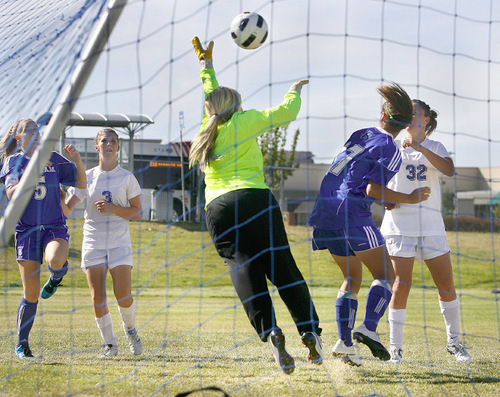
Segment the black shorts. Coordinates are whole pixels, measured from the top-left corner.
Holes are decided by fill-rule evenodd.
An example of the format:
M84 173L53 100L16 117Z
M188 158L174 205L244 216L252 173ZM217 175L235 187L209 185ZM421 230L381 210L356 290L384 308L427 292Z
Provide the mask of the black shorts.
M208 230L220 256L226 259L235 260L237 253L243 254L248 259L276 250L289 249L289 245L280 208L270 189L240 189L223 195L210 202L206 211L206 221Z

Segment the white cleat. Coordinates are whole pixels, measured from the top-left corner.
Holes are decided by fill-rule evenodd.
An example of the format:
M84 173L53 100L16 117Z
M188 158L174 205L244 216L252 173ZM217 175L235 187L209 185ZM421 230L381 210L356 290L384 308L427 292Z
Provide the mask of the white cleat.
M343 340L339 339L336 343L332 350L333 356L341 358L344 363L354 366L361 366L362 364L361 360L355 351L354 345L346 346Z
M353 331L353 336L355 340L366 345L371 351L373 356L382 360L386 361L390 359L390 355L386 348L383 346L377 333L368 329L363 323Z
M402 363L402 349L397 348L395 347L391 347L390 350L390 358L389 362L393 363L398 364Z
M447 349L448 353L454 355L457 361L457 362L464 363L469 363L472 359L465 347L459 340L457 343L447 345Z
M104 358L108 357L117 356L118 352L118 345L110 344L108 344L104 346L104 349L99 358Z
M134 329L126 332L127 337L129 342L130 350L134 355L139 355L142 353L143 349L142 341L141 340L137 333L137 332L134 327Z

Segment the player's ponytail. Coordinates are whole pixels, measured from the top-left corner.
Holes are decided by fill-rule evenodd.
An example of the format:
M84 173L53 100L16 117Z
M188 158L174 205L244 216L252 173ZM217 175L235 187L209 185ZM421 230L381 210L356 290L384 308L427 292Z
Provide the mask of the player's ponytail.
M189 166L192 168L199 163L202 170L213 158L213 153L218 132L218 127L228 121L237 111L241 109L241 98L239 93L231 88L224 87L220 87L210 92L205 101L205 111L208 121L205 126L194 138L191 144L189 159Z
M429 105L423 101L415 99L412 101L416 110L421 109L424 111L425 116L431 118L425 127L425 129L426 137L430 136L436 128L437 126L437 120L438 113L435 109L431 109Z
M15 138L16 135L22 133L26 129L28 125L33 124L38 127L35 121L31 119L27 118L22 118L10 127L8 131L0 140L0 161L2 162L10 155L16 150L18 142Z
M411 99L402 87L395 83L390 83L378 87L377 91L385 100L382 109L386 116L381 122L384 129L390 133L397 134L401 130L411 123L413 116L413 108Z

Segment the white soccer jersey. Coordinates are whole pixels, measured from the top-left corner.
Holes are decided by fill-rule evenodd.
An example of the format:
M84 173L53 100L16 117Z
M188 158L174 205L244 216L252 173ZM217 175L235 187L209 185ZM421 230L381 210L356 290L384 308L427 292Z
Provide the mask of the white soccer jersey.
M420 187L428 186L432 189L428 200L417 204L400 204L400 208L385 212L380 232L385 236L394 235L419 236L442 235L446 233L441 212L441 200L440 171L436 169L424 155L410 147L402 149L402 140L394 140L402 153L402 163L399 171L388 183L387 187L395 191L408 194ZM444 145L439 142L426 139L420 144L440 156L445 158L450 156Z
M82 249L110 249L120 247L131 247L131 243L129 227L129 221L117 215L109 213L100 213L95 206L96 201L105 200L123 207L130 207L129 200L133 198L141 195L141 188L135 176L129 171L118 166L110 171L101 171L98 166L87 171L87 204L85 212L85 217Z

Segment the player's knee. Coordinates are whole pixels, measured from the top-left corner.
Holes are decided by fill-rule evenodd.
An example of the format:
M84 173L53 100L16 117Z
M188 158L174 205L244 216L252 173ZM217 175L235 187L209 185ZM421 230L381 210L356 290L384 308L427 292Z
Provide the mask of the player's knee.
M53 257L49 257L45 260L47 260L47 264L50 268L55 269L62 269L66 263L68 258L64 256L55 256Z
M411 288L411 283L407 282L404 282L400 280L396 280L393 285L392 287L393 293L399 296L408 296L410 292Z

